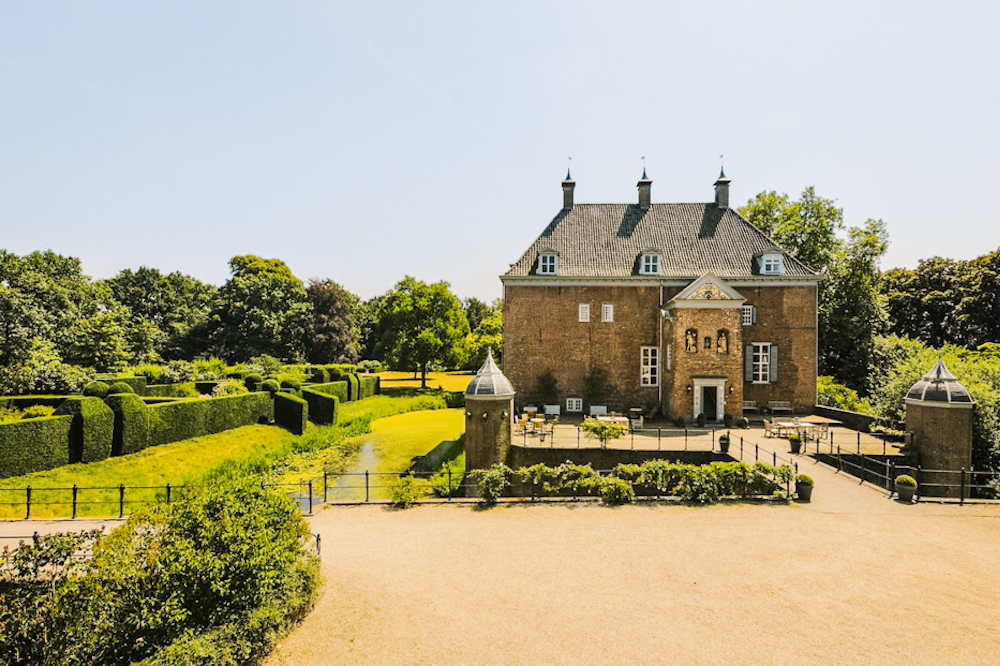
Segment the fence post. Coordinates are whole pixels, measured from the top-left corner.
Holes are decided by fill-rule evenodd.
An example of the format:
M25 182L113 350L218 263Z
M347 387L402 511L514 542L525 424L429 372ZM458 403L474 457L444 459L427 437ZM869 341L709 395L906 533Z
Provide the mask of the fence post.
M773 460L772 465L773 463L773 466L777 467L777 456L776 452L772 452Z
M684 431L684 435L685 451L687 451L688 443L688 430L686 426L685 425Z
M960 485L960 504L964 504L965 494L965 485L966 471L964 465L961 470Z
M370 501L370 493L369 476L369 472L367 469L365 472L365 501L366 503Z
M830 440L830 448L832 454L834 442L834 433L831 429L829 432ZM818 454L819 445L817 445L817 452Z
M886 479L886 483L888 486L888 482L890 467L890 462L887 458L885 461L886 473L885 472Z
M631 449L634 450L634 431L630 426L631 440Z
M324 504L328 503L328 472L324 470L323 479L323 502Z
M313 514L313 481L309 479L308 486L308 494L309 514Z
M316 534L316 547L317 557L321 557L321 538L320 534Z
M841 448L838 445L837 449L838 461L838 465L839 471L843 471L843 465Z
M168 505L171 501L171 484L167 482L166 489L166 501Z
M26 513L25 520L30 519L31 515L31 495L32 489L29 484L26 489Z
M755 443L755 462L759 461L759 443Z
M451 502L452 498L452 494L453 490L452 485L452 471L450 465L447 467L448 485L447 501Z
M657 426L657 450L659 451L661 448L661 427Z
M119 489L119 518L123 518L124 514L124 502L125 486L122 484L120 484Z
M580 446L581 430L580 426L577 426L577 447L579 450Z
M918 464L917 469L917 476L918 482L917 489L914 494L918 501L920 497L919 493L920 489L920 486L922 482L922 466Z
M742 435L740 438L740 461L742 462L744 454L744 438Z
M78 489L77 484L74 484L72 490L72 518L75 519L77 518L77 507Z

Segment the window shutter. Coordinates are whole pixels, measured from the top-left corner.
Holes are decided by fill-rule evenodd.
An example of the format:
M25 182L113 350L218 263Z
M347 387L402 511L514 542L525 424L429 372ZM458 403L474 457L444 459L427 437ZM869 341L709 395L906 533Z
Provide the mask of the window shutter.
M778 383L778 363L779 359L778 352L778 345L772 344L770 348L770 374L769 379L770 383L774 384Z
M753 382L753 346L748 344L744 346L744 382Z
M755 305L751 307L751 320L752 324L756 324L757 322L757 309Z

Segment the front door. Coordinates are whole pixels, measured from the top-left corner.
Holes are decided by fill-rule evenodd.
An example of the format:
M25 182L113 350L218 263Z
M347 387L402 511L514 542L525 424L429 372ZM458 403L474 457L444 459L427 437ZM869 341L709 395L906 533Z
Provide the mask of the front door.
M702 409L706 419L709 422L718 420L717 402L718 390L716 386L704 386L702 390Z

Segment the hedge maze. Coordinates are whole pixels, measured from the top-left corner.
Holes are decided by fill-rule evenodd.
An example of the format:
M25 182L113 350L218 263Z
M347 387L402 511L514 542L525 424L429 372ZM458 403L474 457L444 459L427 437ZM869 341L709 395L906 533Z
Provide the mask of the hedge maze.
M0 424L0 478L18 476L78 462L91 462L138 452L146 448L211 434L256 423L271 423L302 435L308 420L320 425L336 424L340 402L364 399L381 393L378 377L356 375L353 366L329 365L325 366L288 366L311 380L299 389L296 381L285 381L290 387L268 392L260 375L249 373L239 377L251 392L223 397L207 397L215 385L209 382L148 386L145 377L98 377L107 388L117 384L126 386L121 392L98 390L72 396L18 396L0 397L0 408L22 409L36 405L55 407L53 415ZM197 398L186 397L196 392L202 396Z

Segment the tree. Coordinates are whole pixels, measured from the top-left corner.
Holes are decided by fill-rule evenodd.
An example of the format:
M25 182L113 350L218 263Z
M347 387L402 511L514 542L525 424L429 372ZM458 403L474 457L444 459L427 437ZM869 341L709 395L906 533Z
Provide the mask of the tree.
M503 359L502 357L503 343L502 335L503 331L503 320L501 311L492 310L479 321L478 326L466 337L465 344L466 369L478 369L486 359L487 353L492 349L495 360L502 366Z
M379 324L383 308L387 298L387 293L372 298L359 304L355 310L356 324L359 334L359 354L364 359L376 359L378 355L378 350L380 334Z
M426 374L428 367L434 364L455 367L461 364L462 341L469 332L468 322L457 298L451 292L447 283L443 281L429 285L407 275L386 295L379 322L379 342L377 350L393 367L421 372L422 387L426 387Z
M834 200L824 199L816 195L814 186L810 186L804 190L799 201L790 201L787 194L779 195L773 191L760 193L745 206L739 209L741 215L772 238L777 244L785 249L808 267L821 271L828 266L838 246L837 232L843 228L843 210L835 207Z
M360 335L356 325L354 313L359 303L359 298L332 280L323 280L311 279L306 291L312 310L306 324L305 339L306 357L312 363L355 363L358 359L359 339Z
M462 307L468 321L470 330L475 331L483 319L494 311L492 307L486 303L474 297L470 297L462 302Z
M306 324L312 308L302 282L294 276L285 263L277 259L264 259L251 255L233 257L229 263L232 276L220 290L217 304L211 317L212 342L218 354L230 361L244 360L254 355L267 354L288 360L300 359L304 353L303 342Z

